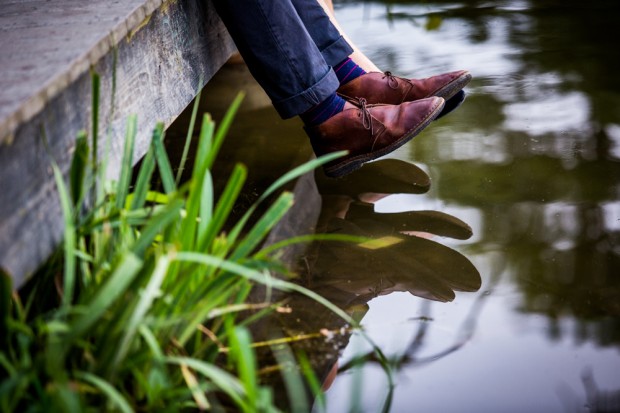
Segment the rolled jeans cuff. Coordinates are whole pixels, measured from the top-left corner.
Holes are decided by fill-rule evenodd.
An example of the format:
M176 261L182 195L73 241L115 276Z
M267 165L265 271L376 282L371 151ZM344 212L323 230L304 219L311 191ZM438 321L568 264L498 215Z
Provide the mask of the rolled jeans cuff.
M353 49L349 44L344 38L345 37L341 36L328 46L321 50L320 51L326 63L330 66L334 67L339 63L343 61L353 53Z
M310 87L300 93L288 98L276 102L272 102L279 115L284 119L290 118L305 112L314 106L320 103L331 95L336 92L340 84L338 78L330 66L328 71L320 80Z

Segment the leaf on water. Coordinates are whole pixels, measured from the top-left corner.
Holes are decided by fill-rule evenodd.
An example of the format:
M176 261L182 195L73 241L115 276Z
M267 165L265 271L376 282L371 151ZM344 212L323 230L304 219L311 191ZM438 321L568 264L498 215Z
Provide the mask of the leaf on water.
M438 30L442 24L443 20L440 16L436 15L429 15L426 22L425 27L426 31L431 31Z
M404 241L402 239L397 237L391 236L385 236L380 238L371 240L358 244L358 246L366 249L375 250L389 247L397 244Z

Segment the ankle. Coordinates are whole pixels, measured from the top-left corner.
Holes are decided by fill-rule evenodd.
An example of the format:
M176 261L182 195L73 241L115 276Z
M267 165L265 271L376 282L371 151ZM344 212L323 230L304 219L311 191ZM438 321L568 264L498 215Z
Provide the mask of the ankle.
M366 72L349 57L335 66L334 67L334 71L341 85L342 85L366 73Z
M307 126L313 126L324 122L342 111L348 102L347 102L335 93L317 105L311 108L307 111L301 114L300 117Z

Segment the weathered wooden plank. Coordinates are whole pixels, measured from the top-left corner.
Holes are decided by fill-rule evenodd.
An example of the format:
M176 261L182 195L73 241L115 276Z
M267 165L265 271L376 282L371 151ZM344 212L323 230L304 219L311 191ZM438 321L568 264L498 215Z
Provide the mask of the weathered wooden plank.
M44 1L39 0L29 1L3 1L0 10L0 35L1 67L0 88L4 103L0 106L0 141L6 139L9 131L38 113L44 101L52 97L74 80L91 64L95 63L119 40L131 30L129 25L136 25L161 4L161 0L131 0L104 5L98 2L81 2L68 0Z
M158 119L168 124L174 119L234 51L234 46L209 0L183 0L163 2L156 0L128 0L108 2L84 2L76 0L32 1L2 1L0 9L0 202L0 269L13 277L15 286L20 285L52 251L62 236L62 217L50 163L53 158L67 175L77 131L90 128L91 69L101 75L100 123L109 128L99 133L99 153L110 147L110 176L116 175L123 142L125 120L130 113L138 113L139 119L136 155L141 156L147 150L151 130ZM113 92L113 77L117 85Z

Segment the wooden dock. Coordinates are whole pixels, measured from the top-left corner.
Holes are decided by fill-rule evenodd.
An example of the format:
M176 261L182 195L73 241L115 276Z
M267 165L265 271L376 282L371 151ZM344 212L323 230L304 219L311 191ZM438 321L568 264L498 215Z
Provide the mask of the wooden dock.
M0 0L0 271L9 274L17 288L49 256L62 237L62 216L51 166L52 158L67 175L77 133L81 130L91 131L92 72L99 73L101 80L99 108L99 153L110 147L110 175L117 174L127 116L133 113L138 114L138 132L136 144L136 157L142 156L148 147L151 131L156 121L172 122L236 49L209 0L119 0L108 2L86 2L77 0Z

